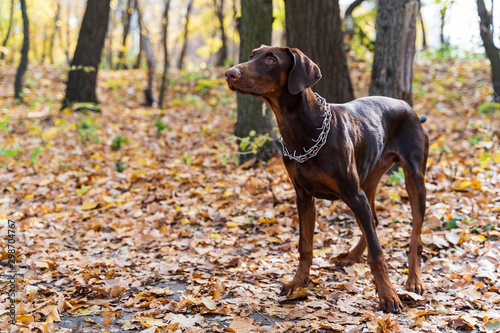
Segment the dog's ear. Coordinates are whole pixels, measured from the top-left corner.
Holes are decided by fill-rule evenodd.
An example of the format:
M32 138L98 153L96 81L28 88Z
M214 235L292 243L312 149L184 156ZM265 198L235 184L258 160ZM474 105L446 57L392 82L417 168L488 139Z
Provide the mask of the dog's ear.
M318 82L321 78L321 72L318 66L311 60L299 50L295 48L288 48L288 50L291 54L294 60L294 64L288 76L288 89L291 94L297 94L302 91L312 86Z

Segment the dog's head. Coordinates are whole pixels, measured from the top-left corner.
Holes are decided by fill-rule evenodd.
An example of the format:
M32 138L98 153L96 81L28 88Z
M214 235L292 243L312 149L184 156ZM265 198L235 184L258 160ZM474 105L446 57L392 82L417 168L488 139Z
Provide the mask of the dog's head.
M225 72L226 80L230 89L243 94L249 94L259 96L279 96L286 92L293 94L297 94L314 85L321 77L321 73L319 67L298 49L285 47L272 47L263 45L253 51L248 62L242 63L232 67Z

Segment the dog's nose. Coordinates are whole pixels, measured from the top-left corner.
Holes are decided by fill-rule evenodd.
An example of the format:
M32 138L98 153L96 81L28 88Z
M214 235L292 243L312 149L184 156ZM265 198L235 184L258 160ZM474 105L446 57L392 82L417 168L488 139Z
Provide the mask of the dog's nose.
M241 76L241 72L237 69L233 67L230 67L225 73L226 81L230 81L234 82L238 80Z

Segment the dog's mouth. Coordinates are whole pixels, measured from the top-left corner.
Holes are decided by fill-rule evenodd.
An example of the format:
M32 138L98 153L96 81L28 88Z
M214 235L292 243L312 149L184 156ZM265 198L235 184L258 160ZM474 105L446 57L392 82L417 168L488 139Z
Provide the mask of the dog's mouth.
M258 97L263 95L264 94L254 92L246 91L238 87L237 87L232 83L228 82L228 85L229 89L238 93L248 95L258 96Z

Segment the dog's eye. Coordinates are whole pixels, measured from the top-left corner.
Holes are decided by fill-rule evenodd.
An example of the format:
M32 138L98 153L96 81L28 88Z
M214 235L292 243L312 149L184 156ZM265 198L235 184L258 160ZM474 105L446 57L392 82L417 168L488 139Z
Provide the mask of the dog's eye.
M251 60L254 56L255 55L250 55L248 59Z
M270 57L265 60L266 64L274 64L276 61L274 58Z

